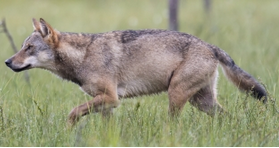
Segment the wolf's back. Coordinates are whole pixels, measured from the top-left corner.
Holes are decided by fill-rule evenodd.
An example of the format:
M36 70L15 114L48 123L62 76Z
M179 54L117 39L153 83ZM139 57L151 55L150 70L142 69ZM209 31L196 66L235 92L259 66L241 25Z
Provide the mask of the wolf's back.
M254 78L248 73L243 70L238 66L236 65L232 59L226 52L215 46L211 46L211 48L213 51L217 59L219 60L225 74L229 80L241 90L247 92L251 92L251 95L256 98L263 101L265 103L267 100L267 94L265 88Z

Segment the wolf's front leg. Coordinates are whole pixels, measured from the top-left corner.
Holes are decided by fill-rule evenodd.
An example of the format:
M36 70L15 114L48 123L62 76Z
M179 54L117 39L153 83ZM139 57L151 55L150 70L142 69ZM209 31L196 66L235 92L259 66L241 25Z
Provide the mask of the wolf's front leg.
M103 95L97 95L94 99L87 102L73 109L70 113L68 118L68 122L70 125L74 125L80 118L81 117L90 113L95 112L101 112L102 114L102 115L106 116L112 113L112 108L114 108L118 106L119 105L119 101L118 98L112 97L106 94L101 94Z

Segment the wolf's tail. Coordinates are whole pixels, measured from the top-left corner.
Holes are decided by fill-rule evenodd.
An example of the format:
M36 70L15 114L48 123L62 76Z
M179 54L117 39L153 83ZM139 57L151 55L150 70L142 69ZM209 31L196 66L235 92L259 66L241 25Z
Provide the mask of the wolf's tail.
M265 103L267 100L267 93L264 87L254 78L249 74L236 65L232 59L226 52L215 46L211 46L211 48L213 51L217 59L219 60L225 74L229 80L241 90L247 92L251 92L251 95L256 98L263 101Z

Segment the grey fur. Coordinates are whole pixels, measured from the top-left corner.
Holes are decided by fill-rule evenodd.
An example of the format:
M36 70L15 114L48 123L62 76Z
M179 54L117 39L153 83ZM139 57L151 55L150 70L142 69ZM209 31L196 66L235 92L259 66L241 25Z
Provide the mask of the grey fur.
M168 91L169 99L169 113L173 116L179 113L187 101L201 110L212 116L218 111L222 113L222 108L219 104L216 98L217 94L216 85L218 74L217 66L220 63L229 79L240 89L247 92L252 91L252 95L257 98L266 100L267 95L265 89L250 75L238 67L227 53L215 46L209 44L189 34L174 31L158 30L137 30L115 31L98 34L84 34L60 32L54 29L41 18L39 22L33 19L34 31L28 40L24 42L23 49L6 61L7 66L16 71L24 70L36 67L46 69L56 74L61 77L77 84L88 94L94 98L94 99L73 109L69 116L69 122L73 124L82 116L92 112L100 112L104 115L110 115L112 108L119 106L119 99ZM33 45L31 51L37 53L33 55L27 55L24 49L29 44ZM38 50L43 47L44 50Z

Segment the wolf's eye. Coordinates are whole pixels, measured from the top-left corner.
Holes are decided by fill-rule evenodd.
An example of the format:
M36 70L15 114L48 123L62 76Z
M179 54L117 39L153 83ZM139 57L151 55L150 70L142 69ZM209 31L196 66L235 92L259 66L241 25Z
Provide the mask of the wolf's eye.
M32 48L34 46L30 44L28 44L25 50L27 51L28 50Z

